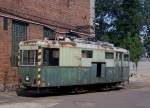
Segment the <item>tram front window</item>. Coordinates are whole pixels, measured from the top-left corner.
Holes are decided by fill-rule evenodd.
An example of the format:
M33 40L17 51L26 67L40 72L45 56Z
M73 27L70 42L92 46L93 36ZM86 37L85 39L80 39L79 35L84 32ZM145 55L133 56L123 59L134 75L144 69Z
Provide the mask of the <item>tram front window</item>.
M22 50L20 54L21 54L21 65L30 65L35 66L37 62L37 51L35 50Z

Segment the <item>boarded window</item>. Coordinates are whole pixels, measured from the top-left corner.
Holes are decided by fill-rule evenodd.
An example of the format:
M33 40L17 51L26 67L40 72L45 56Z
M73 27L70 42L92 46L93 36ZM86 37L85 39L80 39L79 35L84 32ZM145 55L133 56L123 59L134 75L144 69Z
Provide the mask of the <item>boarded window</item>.
M50 29L51 28L44 27L43 29L44 35L43 33L45 39L46 38L51 40L54 40L55 38L54 34L54 30Z
M27 23L22 22L18 21L13 21L12 24L12 51L11 62L12 66L17 66L17 58L19 45L20 41L25 41L27 38Z
M114 59L114 53L110 52L106 52L105 54L105 58L108 59Z
M9 18L5 17L3 19L3 30L8 30L8 19Z
M59 66L59 49L54 48L50 49L51 48L45 48L43 52L43 65L48 66Z
M93 51L86 50L82 50L82 57L85 58L92 58L93 56Z

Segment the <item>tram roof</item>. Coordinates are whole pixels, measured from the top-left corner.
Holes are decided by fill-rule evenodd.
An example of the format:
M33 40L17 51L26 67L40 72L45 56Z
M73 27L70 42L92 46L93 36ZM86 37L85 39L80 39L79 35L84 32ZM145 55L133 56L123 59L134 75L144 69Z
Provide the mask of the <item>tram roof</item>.
M114 47L114 45L109 43L103 42L89 42L91 41L86 42L70 41L71 40L64 41L48 40L44 39L46 40L33 40L21 41L19 44L20 49L24 49L28 50L33 49L38 49L39 46L47 48L53 48L68 47L73 48L77 47L75 48L91 49L99 49L109 51L113 51L120 52L129 53L129 51L125 49L117 47Z

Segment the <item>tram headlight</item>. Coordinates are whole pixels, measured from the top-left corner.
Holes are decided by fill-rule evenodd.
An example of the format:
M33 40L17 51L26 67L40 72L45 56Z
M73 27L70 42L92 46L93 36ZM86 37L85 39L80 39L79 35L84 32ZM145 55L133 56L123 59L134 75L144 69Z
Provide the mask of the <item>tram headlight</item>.
M29 82L30 81L30 77L29 76L25 76L25 80Z

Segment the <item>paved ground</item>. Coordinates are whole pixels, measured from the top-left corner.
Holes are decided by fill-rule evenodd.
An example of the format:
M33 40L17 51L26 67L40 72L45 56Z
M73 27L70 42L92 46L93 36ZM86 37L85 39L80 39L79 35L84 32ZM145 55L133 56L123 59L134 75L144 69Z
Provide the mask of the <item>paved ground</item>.
M16 96L15 92L7 93L0 93L0 108L47 108L150 108L150 73L149 75L150 69L150 62L140 62L140 66L138 69L138 74L132 78L130 84L124 88L119 90L105 91L90 93L80 94L72 95L54 96L40 97L36 98L28 97L22 97Z

